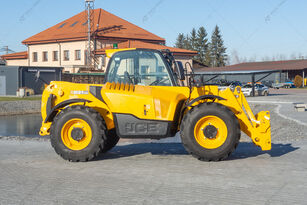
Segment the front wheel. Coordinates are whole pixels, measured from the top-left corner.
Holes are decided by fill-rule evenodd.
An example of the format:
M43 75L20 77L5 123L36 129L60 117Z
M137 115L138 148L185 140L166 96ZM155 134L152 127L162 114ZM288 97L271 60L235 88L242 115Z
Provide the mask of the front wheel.
M115 147L119 140L120 139L116 133L115 129L111 129L110 131L109 129L106 135L106 138L103 150L102 149L102 153L104 153L110 150L114 147Z
M238 144L241 135L239 124L237 119L231 110L224 106L220 104L216 103L204 103L196 106L189 111L184 117L181 123L180 130L181 138L184 146L187 151L192 155L200 160L209 161L217 161L225 159L234 151Z
M76 162L81 161L87 161L92 159L95 157L103 150L106 137L106 128L103 120L99 113L91 108L83 106L71 106L61 111L55 118L52 124L51 129L50 135L51 143L57 154L58 154L63 158L67 160Z

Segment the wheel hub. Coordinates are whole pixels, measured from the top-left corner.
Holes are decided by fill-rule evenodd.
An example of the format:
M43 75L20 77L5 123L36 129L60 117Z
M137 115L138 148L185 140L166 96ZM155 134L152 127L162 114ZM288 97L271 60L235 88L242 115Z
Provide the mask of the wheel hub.
M217 129L215 126L211 125L207 125L203 130L203 133L206 138L211 139L215 139L217 135L218 130Z
M71 136L74 140L79 141L83 139L84 137L84 133L82 129L80 128L73 128L73 130L71 132Z

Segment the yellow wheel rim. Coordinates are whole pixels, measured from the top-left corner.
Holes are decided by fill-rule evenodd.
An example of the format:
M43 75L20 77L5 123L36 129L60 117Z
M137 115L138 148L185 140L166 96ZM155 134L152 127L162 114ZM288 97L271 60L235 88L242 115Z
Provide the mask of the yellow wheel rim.
M73 119L71 119L64 124L61 130L61 135L62 141L66 147L72 150L81 150L87 147L91 141L92 137L92 132L91 128L87 122L81 119L75 118ZM77 130L82 131L82 139L78 140L75 140L72 136L72 131L75 129L79 129Z
M226 140L228 132L227 127L224 121L220 118L219 117L210 115L211 116L206 116L202 118L198 121L197 122L194 128L194 136L199 145L207 149L215 149L223 145ZM211 134L210 137L206 136L205 137L205 132L209 127L215 130L214 134Z

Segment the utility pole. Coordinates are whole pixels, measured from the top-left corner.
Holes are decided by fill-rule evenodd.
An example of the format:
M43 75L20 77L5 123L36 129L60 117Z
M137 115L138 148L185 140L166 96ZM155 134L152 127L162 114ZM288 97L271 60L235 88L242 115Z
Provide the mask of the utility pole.
M0 48L0 52L5 52L5 54L7 54L15 52L16 51L14 51L8 48L10 47L7 46L2 46L4 47Z
M85 0L85 5L87 12L87 17L88 31L87 48L87 64L88 68L92 67L93 66L92 62L93 56L92 56L93 54L92 41L91 37L92 33L93 14L94 4L94 0Z

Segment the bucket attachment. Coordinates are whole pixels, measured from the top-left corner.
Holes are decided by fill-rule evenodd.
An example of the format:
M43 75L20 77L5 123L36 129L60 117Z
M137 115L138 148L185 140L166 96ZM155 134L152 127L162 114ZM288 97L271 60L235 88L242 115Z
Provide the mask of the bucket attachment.
M245 97L241 91L241 87L236 87L233 92L229 88L225 90L220 92L220 96L226 99L225 101L219 101L224 105L233 110L240 124L241 131L247 134L252 140L254 144L260 147L264 151L271 149L271 134L270 115L270 111L260 111L255 117Z

